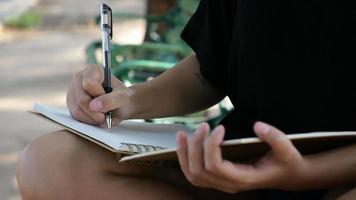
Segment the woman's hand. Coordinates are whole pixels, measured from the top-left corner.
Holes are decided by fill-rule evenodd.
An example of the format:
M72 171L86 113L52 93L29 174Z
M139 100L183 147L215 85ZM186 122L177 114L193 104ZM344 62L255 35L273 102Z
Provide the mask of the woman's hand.
M114 110L114 125L127 118L130 112L128 106L130 102L131 94L131 90L124 85L121 81L114 77L111 77L112 82L113 92L106 94L102 86L104 79L103 67L92 65L75 74L67 92L67 106L73 118L85 123L95 125L99 125L105 122L105 113L111 110Z
M264 188L296 189L306 181L308 166L308 162L297 150L283 132L271 126L261 122L257 122L254 126L254 130L260 139L264 141L271 147L271 151L255 163L249 164L234 163L222 158L220 145L223 141L225 129L222 125L213 130L209 136L209 124L203 123L192 137L188 139L183 131L177 134L178 146L178 156L182 171L188 180L195 186L218 189L225 192L234 193L242 191Z

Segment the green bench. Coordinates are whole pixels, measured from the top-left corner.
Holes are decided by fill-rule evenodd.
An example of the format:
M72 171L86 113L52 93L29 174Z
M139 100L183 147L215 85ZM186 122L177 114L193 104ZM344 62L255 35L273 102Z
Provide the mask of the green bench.
M113 20L120 18L133 19L142 18L147 21L147 30L145 40L141 45L129 45L111 44L111 53L112 73L126 84L129 85L145 81L150 78L155 77L174 66L178 62L189 54L192 50L180 39L180 34L189 19L194 12L199 0L177 0L176 4L162 15L153 15L143 16L113 12ZM153 119L152 122L169 123L182 123L194 128L199 123L203 121L208 121L213 126L217 125L220 121L229 111L223 104L219 104L219 108L220 112L217 116L213 117L208 116L207 111L200 112L184 116L159 119ZM93 41L86 49L87 62L91 64L101 64L101 60L97 56L97 52L101 50L101 41ZM100 24L100 15L95 18L97 24ZM163 26L165 27L163 31L158 28Z

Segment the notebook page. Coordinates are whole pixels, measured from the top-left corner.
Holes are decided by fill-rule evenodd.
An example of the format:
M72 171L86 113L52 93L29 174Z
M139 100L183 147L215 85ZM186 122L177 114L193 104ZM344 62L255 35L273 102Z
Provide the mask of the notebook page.
M98 127L79 122L71 117L67 109L62 109L46 105L35 103L34 106L34 110L55 121L65 126L75 130L81 133L97 140L107 145L116 150L121 150L122 143L139 144L158 146L165 148L176 148L176 133L180 130L186 131L190 135L192 131L181 125L155 124L143 122L125 121L120 124L109 129L105 127Z

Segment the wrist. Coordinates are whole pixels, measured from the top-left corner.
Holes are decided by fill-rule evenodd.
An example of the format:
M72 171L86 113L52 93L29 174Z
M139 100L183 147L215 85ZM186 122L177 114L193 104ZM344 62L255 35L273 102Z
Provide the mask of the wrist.
M288 177L286 182L290 184L285 184L286 187L281 189L285 189L293 191L304 190L310 189L312 187L314 180L314 170L312 162L312 159L306 156L304 156L301 160L299 164L296 164L296 166L292 173L293 175L292 177Z
M288 166L280 166L279 170L276 171L276 173L271 173L271 177L266 179L262 182L259 182L259 185L256 185L254 189L268 188L284 190L291 191L295 191L307 189L308 184L309 186L310 173L310 169L311 165L309 160L307 159L302 158L295 161Z
M303 156L302 161L297 170L296 169L296 174L295 178L296 178L295 184L295 188L291 190L303 190L310 189L311 185L311 182L314 177L313 174L313 170L314 172L312 161L309 157L305 156Z

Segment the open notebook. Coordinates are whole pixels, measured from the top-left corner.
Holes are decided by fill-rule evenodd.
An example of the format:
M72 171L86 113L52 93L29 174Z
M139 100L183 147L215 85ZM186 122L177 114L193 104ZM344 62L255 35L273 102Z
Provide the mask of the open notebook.
M125 121L111 129L88 125L75 120L70 115L68 110L35 103L33 113L63 127L69 131L93 142L113 152L117 153L119 162L152 162L173 161L177 161L176 150L176 134L180 129L191 135L193 131L184 126L180 125L155 124L143 122L129 121ZM309 154L350 144L356 143L356 132L313 132L315 133L293 134L288 136L302 154ZM244 138L225 141L222 145L222 153L225 158L233 160L245 161L261 156L269 150L268 146L257 138Z

